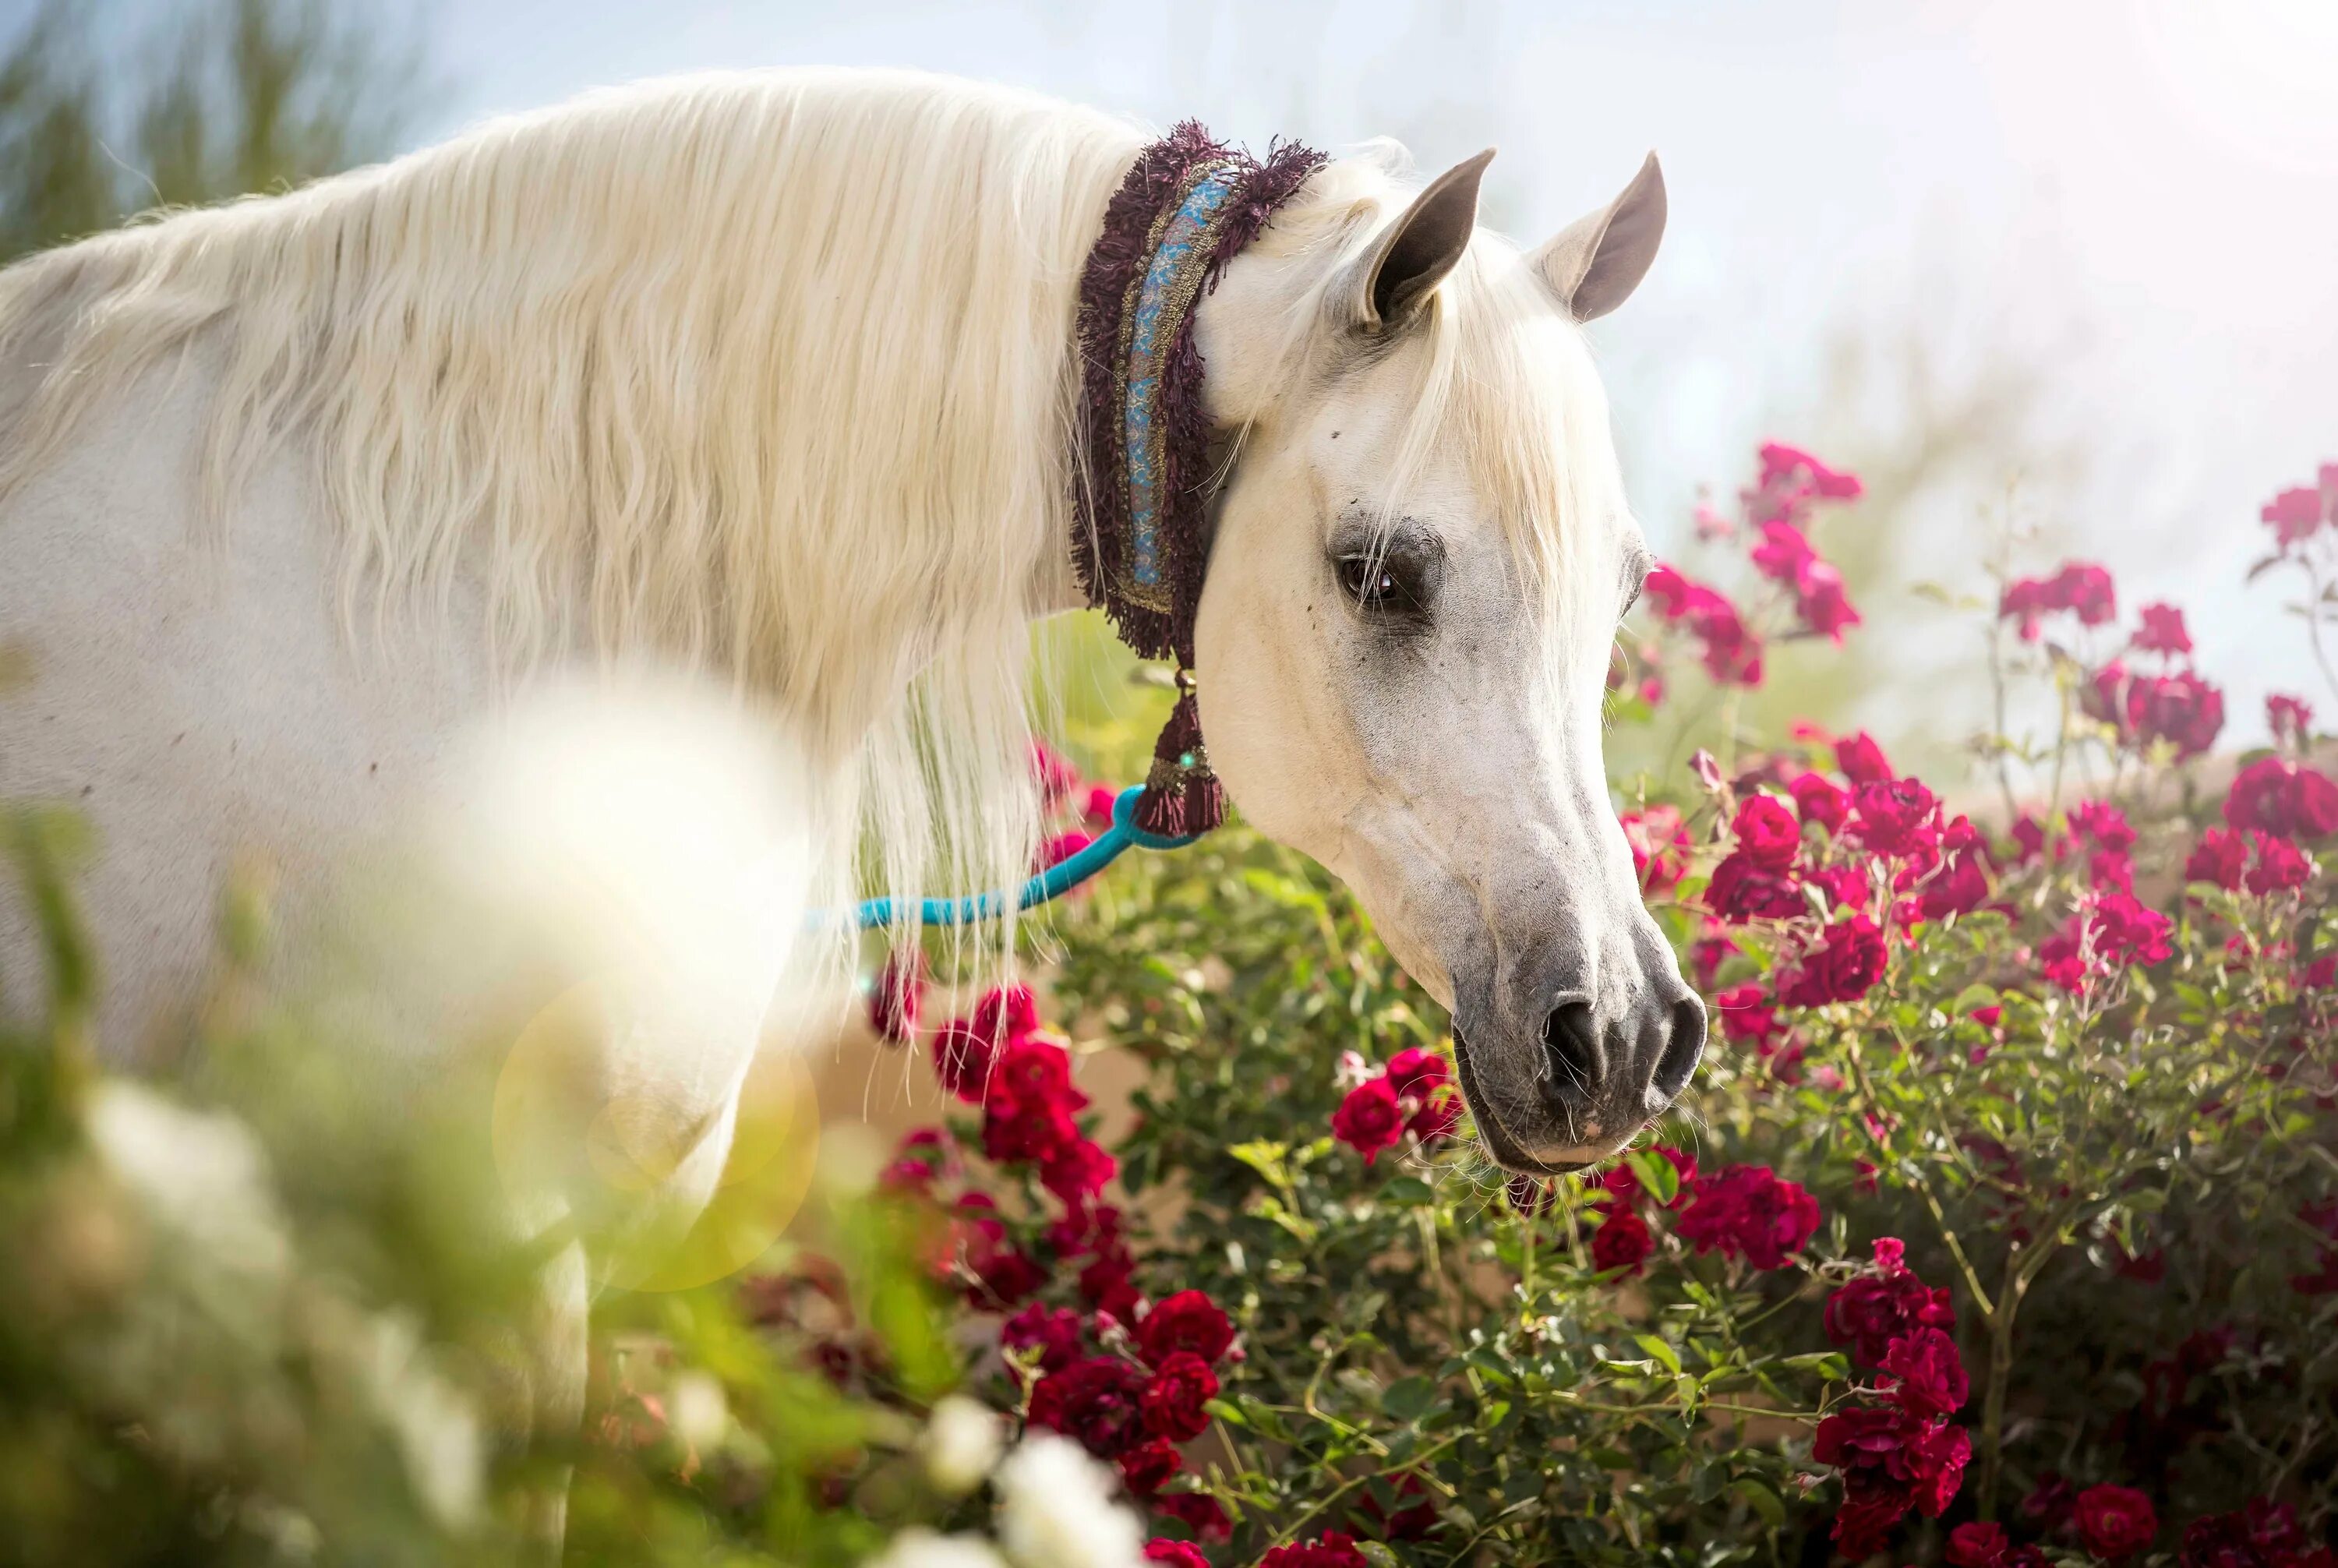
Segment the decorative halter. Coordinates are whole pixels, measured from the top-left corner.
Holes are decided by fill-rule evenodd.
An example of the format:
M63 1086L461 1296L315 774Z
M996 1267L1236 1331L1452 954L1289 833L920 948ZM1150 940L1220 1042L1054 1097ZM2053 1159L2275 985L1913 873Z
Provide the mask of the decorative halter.
M1326 158L1299 144L1272 145L1264 162L1215 142L1198 122L1187 121L1142 152L1112 200L1082 274L1076 335L1081 371L1081 483L1076 487L1072 554L1082 589L1140 657L1175 659L1179 698L1158 740L1146 782L1115 799L1111 827L1086 848L1030 878L1019 891L918 901L921 924L958 925L1001 915L1010 897L1020 909L1048 901L1091 878L1129 848L1177 848L1222 822L1225 803L1202 740L1194 683L1194 625L1209 549L1205 516L1210 427L1201 402L1204 366L1194 342L1194 311L1231 260ZM859 905L855 919L864 928L892 924L893 902L880 897Z
M1224 799L1203 742L1194 691L1194 625L1209 551L1206 525L1210 426L1203 407L1203 364L1193 339L1195 309L1229 262L1326 158L1295 142L1271 146L1264 162L1214 141L1197 122L1186 121L1141 152L1105 210L1102 234L1089 253L1081 282L1076 335L1082 372L1082 481L1076 490L1072 557L1084 591L1137 655L1175 660L1179 693L1135 810L1134 827L1156 838L1189 837L1222 822Z

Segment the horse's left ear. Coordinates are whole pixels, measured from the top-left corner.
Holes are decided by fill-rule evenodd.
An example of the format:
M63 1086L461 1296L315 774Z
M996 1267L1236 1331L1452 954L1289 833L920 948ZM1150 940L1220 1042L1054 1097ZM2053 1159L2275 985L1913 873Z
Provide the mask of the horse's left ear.
M1576 221L1530 256L1528 262L1577 321L1587 321L1613 310L1635 290L1654 260L1665 226L1668 199L1656 156L1652 151L1625 191L1608 205Z
M1460 260L1475 230L1480 178L1496 152L1490 148L1454 166L1429 185L1358 260L1347 287L1347 308L1358 330L1382 335L1407 325L1425 304L1433 289Z

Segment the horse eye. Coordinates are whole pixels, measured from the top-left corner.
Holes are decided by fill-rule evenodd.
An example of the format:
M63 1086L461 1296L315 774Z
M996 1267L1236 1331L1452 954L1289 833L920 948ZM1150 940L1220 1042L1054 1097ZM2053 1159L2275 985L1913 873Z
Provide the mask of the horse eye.
M1410 606L1413 599L1385 559L1361 555L1343 557L1337 563L1341 583L1347 594L1365 609Z

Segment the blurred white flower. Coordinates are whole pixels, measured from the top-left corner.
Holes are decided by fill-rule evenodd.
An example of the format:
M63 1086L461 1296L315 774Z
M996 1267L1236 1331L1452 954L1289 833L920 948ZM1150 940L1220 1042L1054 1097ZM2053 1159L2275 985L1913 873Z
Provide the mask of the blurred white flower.
M719 1380L702 1371L688 1371L673 1378L667 1391L666 1404L672 1430L686 1446L702 1455L721 1446L729 1430L730 1419L726 1398Z
M1111 1501L1117 1485L1115 1471L1092 1458L1074 1442L1051 1433L1026 1438L998 1468L997 1481L1000 1494L996 1528L1007 1553L1020 1568L1140 1568L1144 1531L1135 1514Z
M897 1536L882 1554L868 1560L863 1568L1007 1568L1004 1561L987 1542L971 1535L943 1535L923 1528L912 1528Z
M192 1289L221 1321L240 1325L271 1317L290 1266L290 1249L260 1147L242 1123L227 1113L191 1111L129 1081L109 1080L99 1086L92 1099L87 1123L93 1145L158 1235L183 1250Z
M372 1400L398 1436L410 1484L424 1504L442 1524L466 1525L478 1515L484 1487L484 1445L475 1414L465 1396L437 1373L416 1324L401 1315L371 1318L365 1371Z
M918 1446L928 1479L939 1490L950 1495L963 1495L980 1485L997 1463L1003 1448L1002 1423L999 1416L973 1399L953 1394L936 1404Z

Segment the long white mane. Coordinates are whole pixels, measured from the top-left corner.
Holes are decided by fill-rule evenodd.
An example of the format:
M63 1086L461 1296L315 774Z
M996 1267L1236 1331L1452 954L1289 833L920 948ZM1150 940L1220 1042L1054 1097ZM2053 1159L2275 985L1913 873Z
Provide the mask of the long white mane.
M1096 113L1009 91L914 74L825 71L724 74L604 93L285 196L172 215L0 271L0 365L45 368L0 394L0 499L23 482L87 410L184 352L211 356L220 379L200 478L207 514L221 520L260 460L286 446L308 453L318 494L341 532L343 609L351 640L442 603L459 569L484 578L497 652L516 666L573 648L653 651L721 673L790 716L823 782L817 814L836 853L829 896L865 880L898 895L1011 884L1027 867L1036 821L1028 771L1027 615L1065 586L1075 384L1070 342L1079 274L1104 207L1144 132ZM1596 377L1573 328L1526 340L1506 328L1528 309L1512 251L1482 241L1444 289L1410 451L1457 432L1550 593L1562 582L1560 515L1620 502ZM1258 242L1328 278L1402 191L1378 158L1332 164ZM1311 293L1285 326L1296 366L1319 312Z

